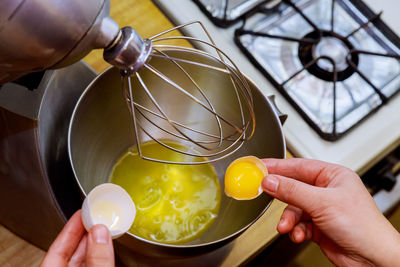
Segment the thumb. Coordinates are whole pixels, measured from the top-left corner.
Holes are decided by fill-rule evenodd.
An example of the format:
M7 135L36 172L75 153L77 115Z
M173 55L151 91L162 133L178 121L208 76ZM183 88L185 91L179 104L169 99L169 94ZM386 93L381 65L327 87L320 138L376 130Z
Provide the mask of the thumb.
M264 178L262 183L262 187L265 192L278 199L288 204L290 204L300 208L310 214L311 214L313 210L317 209L321 199L322 195L321 188L316 187L288 177L278 175L274 175L270 174Z
M106 226L102 225L96 225L91 228L89 232L88 239L86 259L86 263L88 267L95 267L99 266L110 267L114 266L114 255L113 246L111 238L109 231Z

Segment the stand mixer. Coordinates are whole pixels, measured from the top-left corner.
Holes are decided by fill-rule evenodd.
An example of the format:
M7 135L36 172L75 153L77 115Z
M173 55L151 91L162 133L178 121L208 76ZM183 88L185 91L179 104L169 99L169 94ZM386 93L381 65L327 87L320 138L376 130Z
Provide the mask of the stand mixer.
M116 22L108 17L110 2L106 0L68 1L68 6L61 1L47 0L7 0L0 13L0 85L0 129L0 189L0 202L9 203L0 209L0 223L46 250L67 219L81 204L81 193L74 180L66 148L69 119L79 97L96 75L85 63L79 60L93 49L105 48L104 59L120 69L126 100L134 122L139 115L141 120L150 115L170 124L167 130L169 136L202 148L201 152L208 151L212 161L221 159L235 152L248 139L253 135L255 127L254 120L253 101L247 80L224 53L215 46L211 39L204 41L188 37L165 37L163 33L153 37L152 41L144 40L131 28L120 29ZM232 88L224 88L237 97L239 124L231 123L218 113L218 106L212 104L204 97L190 95L171 79L164 80L166 84L175 88L177 92L188 96L190 101L198 102L213 120L214 126L209 132L186 125L169 117L163 106L150 110L134 100L130 83L131 78L140 81L140 70L152 68L147 63L152 56L173 62L181 76L186 76L180 64L195 64L220 74L230 76ZM178 50L174 46L160 43L158 47L153 42L166 41L173 38L180 38L213 50L215 55L195 49L184 51L217 63L205 64L201 62L180 61L162 50ZM25 74L46 70L32 92L14 80L23 80ZM284 157L285 151L284 141L276 143L275 157ZM157 139L148 135L150 130L135 124L135 130L144 132L148 139ZM279 122L271 131L283 140ZM202 96L202 90L189 78L196 93ZM277 117L273 111L267 111L275 123ZM146 83L139 82L146 91ZM210 37L205 30L206 39ZM162 80L164 75L157 74ZM137 139L138 146L142 140Z
M110 2L106 0L68 1L68 5L62 1L44 0L4 0L0 12L0 55L0 84L14 80L27 73L58 68L69 65L77 61L94 49L99 48L106 48L117 37L120 30L118 24L108 16L110 7Z
M108 16L110 3L106 1L72 1L65 5L58 1L46 0L27 0L18 2L7 0L4 17L9 19L0 21L0 61L4 62L0 67L0 84L13 80L27 73L63 67L72 64L94 49L104 48L104 59L121 70L123 89L133 120L138 151L142 158L165 163L188 164L210 163L224 158L234 153L254 134L255 120L251 93L246 79L229 57L217 47L201 22L188 23L163 32L144 40L130 27L119 28L117 23ZM203 110L198 112L209 113L207 120L216 121L204 127L195 127L192 120L179 121L171 117L173 107L160 105L158 100L166 96L179 98L179 94L185 95L187 101L195 101ZM215 88L213 92L199 86L199 82L186 71L182 64L199 66L208 69L220 76L228 76L232 83L224 88ZM185 162L173 162L143 156L139 145L149 138L167 148L194 158ZM178 74L186 77L191 83L182 85L153 67L150 62L151 57L160 57L172 63ZM151 127L144 127L139 118L144 118L159 129L168 133L170 139L190 146L190 151L178 151L153 136ZM226 107L219 107L210 101L222 92L223 94L236 95L238 110L233 112L226 112ZM206 40L191 37L166 35L175 31L197 25L205 34ZM162 79L167 90L157 97L153 91L158 90L147 86L152 83L143 79L147 70L154 74L151 79ZM145 105L134 98L134 91L141 88L146 91L147 95L152 101L151 105ZM167 42L173 40L187 40L197 47L202 47L206 50L172 45ZM197 55L198 61L183 59L178 56L170 57L167 51L186 53ZM141 84L132 90L131 78L137 79ZM146 137L141 139L138 131L142 131ZM208 157L200 163L194 159ZM207 59L212 59L211 63L204 63ZM236 112L240 120L232 116ZM162 127L163 122L169 122Z

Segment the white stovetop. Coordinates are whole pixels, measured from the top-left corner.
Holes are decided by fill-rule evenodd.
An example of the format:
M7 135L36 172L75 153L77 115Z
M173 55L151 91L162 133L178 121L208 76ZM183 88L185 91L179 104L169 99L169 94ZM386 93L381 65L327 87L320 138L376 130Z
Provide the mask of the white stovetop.
M281 111L289 115L284 127L284 131L288 147L296 156L317 159L340 164L348 167L362 174L388 152L400 144L400 93L390 100L388 104L381 107L378 111L337 141L333 142L324 141L301 117L269 81L252 64L236 45L233 40L233 32L239 25L234 25L226 29L216 27L198 8L193 1L185 0L154 0L158 5L175 24L181 24L191 21L200 20L210 33L217 45L229 55L238 66L240 70L251 78L265 95L276 95L277 104ZM382 19L400 36L400 21L398 13L400 3L396 0L363 0L376 12L383 11ZM186 34L196 36L198 32L189 30Z

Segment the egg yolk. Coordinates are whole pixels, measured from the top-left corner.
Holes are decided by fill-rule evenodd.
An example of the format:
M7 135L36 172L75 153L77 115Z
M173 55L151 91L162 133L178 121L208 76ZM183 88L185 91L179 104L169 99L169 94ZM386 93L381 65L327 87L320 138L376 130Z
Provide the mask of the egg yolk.
M231 165L227 170L225 174L225 192L227 195L236 199L250 199L254 198L258 196L259 192L260 185L264 176L262 172L255 164L248 162L239 162Z

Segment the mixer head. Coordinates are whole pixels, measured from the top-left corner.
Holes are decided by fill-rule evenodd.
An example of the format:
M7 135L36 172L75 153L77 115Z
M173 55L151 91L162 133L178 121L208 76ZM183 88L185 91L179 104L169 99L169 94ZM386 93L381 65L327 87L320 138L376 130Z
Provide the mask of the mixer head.
M131 113L135 133L134 134L138 153L144 159L165 163L180 164L200 164L213 162L228 157L240 149L244 142L252 137L255 129L255 119L252 98L249 85L246 79L233 62L222 50L218 48L201 22L191 22L171 29L144 40L130 27L123 28L120 35L109 49L105 49L104 56L105 60L121 69L123 93ZM175 151L177 155L173 160L164 158L160 155L146 155L142 148L143 143L153 140L161 147ZM197 27L204 32L205 40L181 35L178 30L184 30L188 27ZM173 143L183 145L186 149L181 146L174 146ZM177 46L177 42L185 44Z

